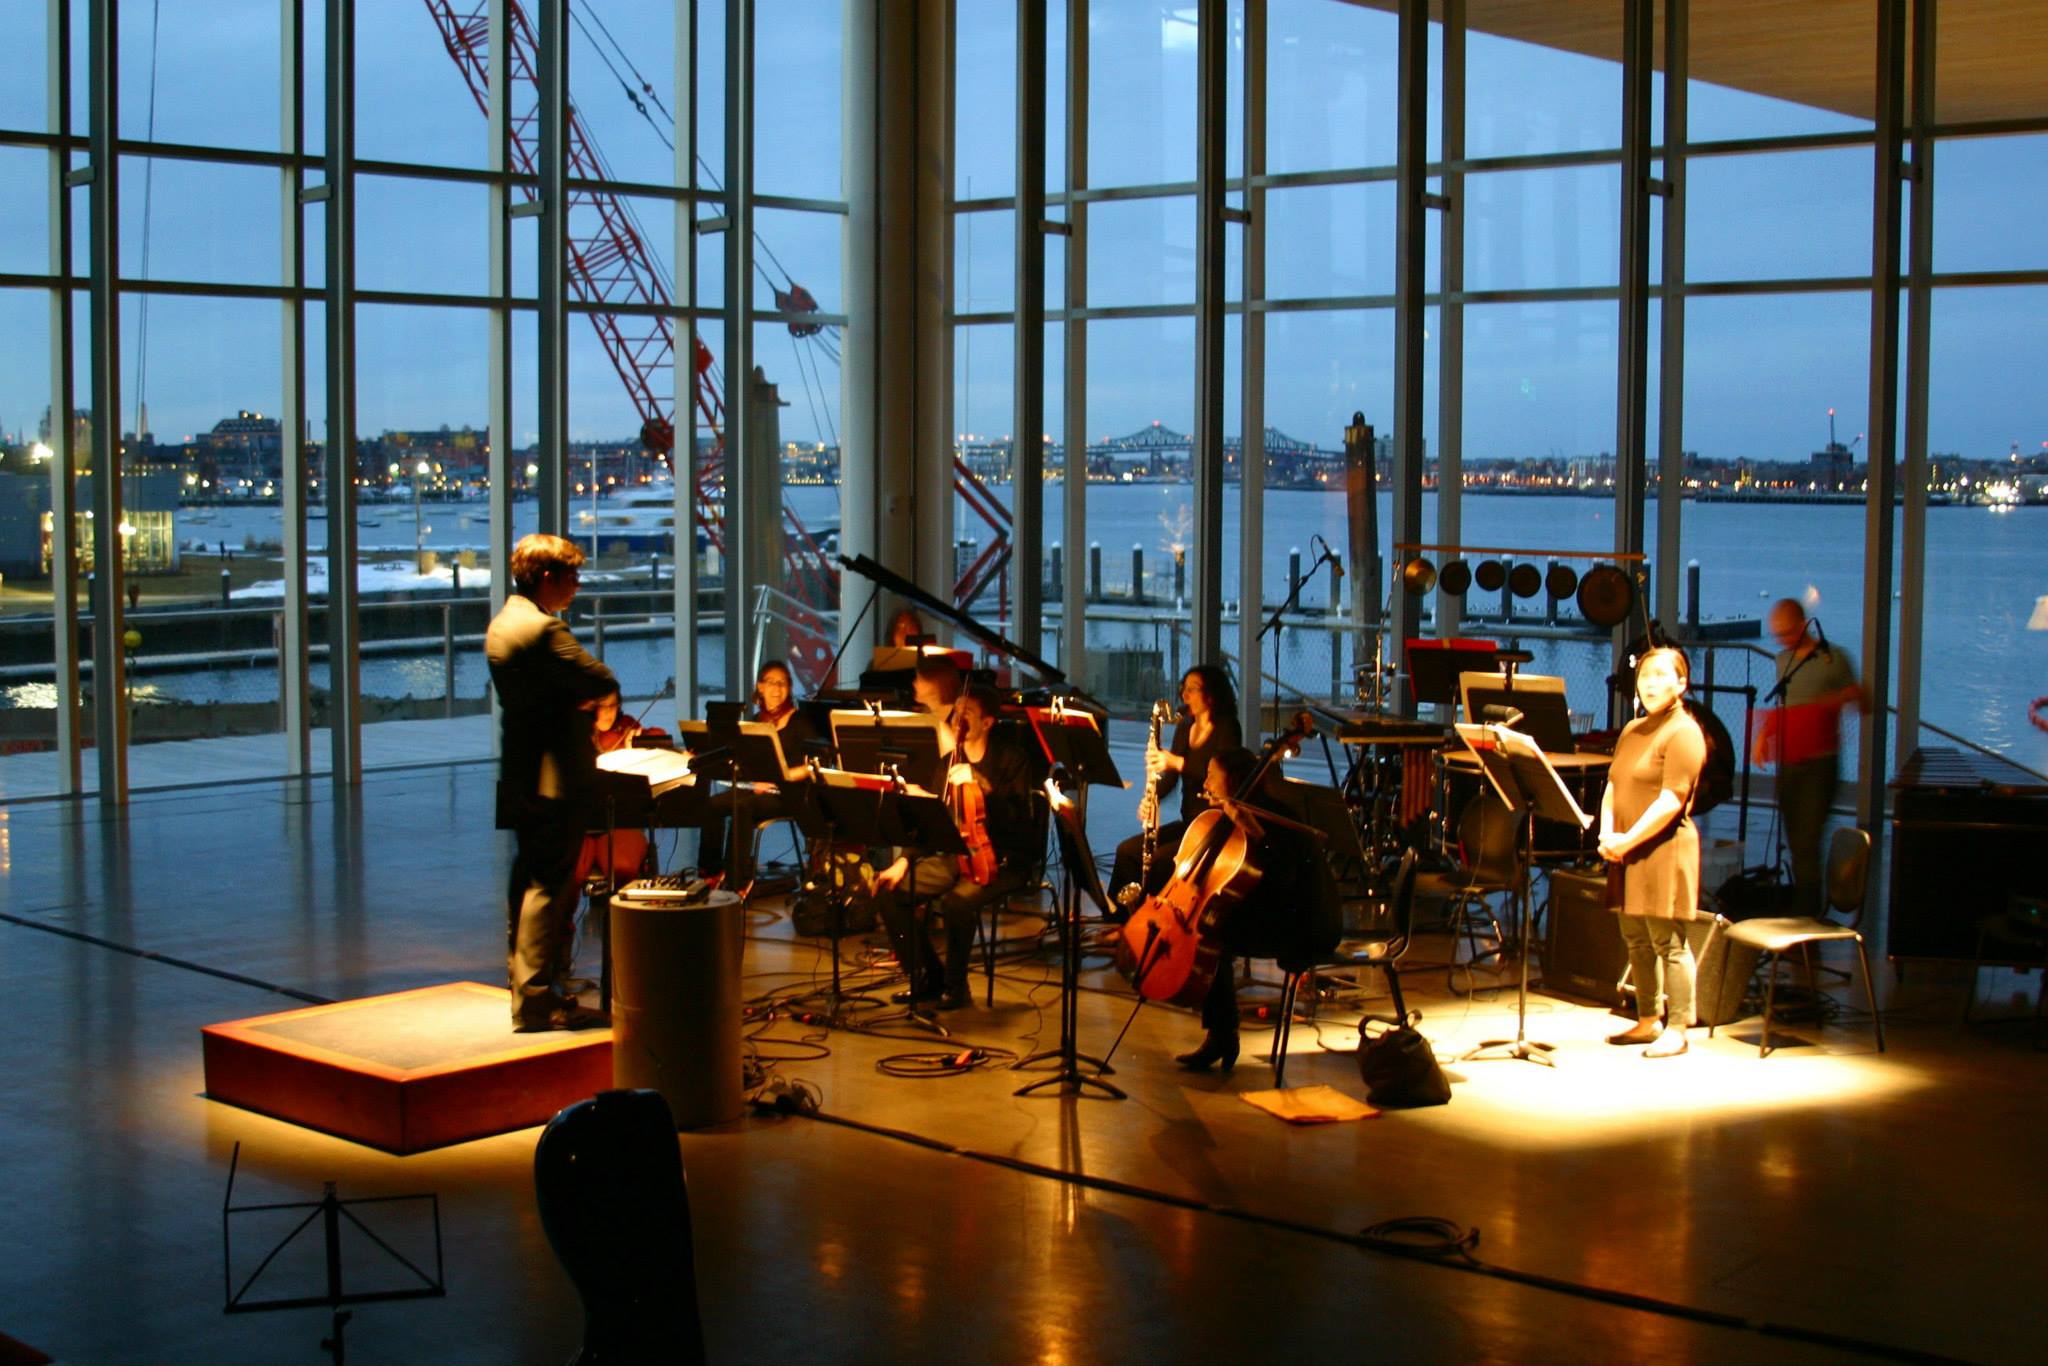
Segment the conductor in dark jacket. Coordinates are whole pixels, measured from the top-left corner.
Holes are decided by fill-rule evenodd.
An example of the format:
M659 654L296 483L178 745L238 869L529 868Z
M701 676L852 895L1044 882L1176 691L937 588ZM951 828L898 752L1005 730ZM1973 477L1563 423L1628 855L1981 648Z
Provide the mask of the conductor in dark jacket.
M582 649L557 615L575 598L584 555L572 542L557 536L534 533L518 540L509 563L514 590L489 626L484 645L502 716L501 764L497 795L497 826L515 831L516 849L508 890L510 1006L515 1030L572 1029L604 1024L605 1018L558 994L556 984L569 966L561 960L576 899L575 870L587 824L596 767L592 728L595 703L618 692L613 672Z

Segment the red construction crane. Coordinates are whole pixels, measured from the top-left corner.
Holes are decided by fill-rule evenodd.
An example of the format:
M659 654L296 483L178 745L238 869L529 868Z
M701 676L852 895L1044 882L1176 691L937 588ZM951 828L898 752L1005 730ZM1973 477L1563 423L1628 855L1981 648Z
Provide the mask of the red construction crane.
M673 307L672 294L626 204L614 193L596 188L568 191L568 284L577 301L601 305ZM648 450L667 455L677 443L672 388L675 323L665 312L619 314L598 308L587 315L642 422L641 441ZM838 606L839 576L822 548L785 502L782 590L809 608L788 624L790 661L809 689L824 685L837 642L824 621ZM692 467L694 513L712 545L723 553L724 400L714 372L712 354L699 338L692 368L694 413L712 439ZM996 582L1001 616L1008 616L1009 513L955 456L955 488L994 536L955 585L955 599L965 607ZM507 3L508 61L514 87L532 91L532 102L516 101L508 129L512 170L537 173L537 43L534 29L518 0ZM488 6L460 13L452 0L425 0L428 11L481 111L489 112ZM614 180L572 102L567 111L568 175L586 181ZM817 301L792 280L775 294L783 311L816 313ZM694 554L694 528L678 528L676 554ZM820 324L791 323L792 337L817 338ZM695 439L685 439L684 449L695 451Z

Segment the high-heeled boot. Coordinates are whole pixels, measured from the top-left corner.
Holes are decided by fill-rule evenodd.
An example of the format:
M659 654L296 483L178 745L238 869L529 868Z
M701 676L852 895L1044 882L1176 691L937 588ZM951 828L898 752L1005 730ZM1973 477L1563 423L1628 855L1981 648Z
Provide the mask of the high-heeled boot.
M1239 1037L1236 1032L1225 1033L1211 1030L1206 1033L1201 1046L1192 1052L1177 1055L1176 1060L1182 1068L1192 1071L1205 1071L1220 1061L1223 1071L1232 1070L1240 1052Z

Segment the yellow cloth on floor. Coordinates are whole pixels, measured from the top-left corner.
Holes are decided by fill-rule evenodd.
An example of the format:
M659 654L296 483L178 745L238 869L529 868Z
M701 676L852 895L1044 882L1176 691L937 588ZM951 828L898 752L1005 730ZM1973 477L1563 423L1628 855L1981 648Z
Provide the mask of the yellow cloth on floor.
M1325 1124L1377 1116L1380 1111L1343 1093L1328 1085L1315 1085L1300 1088L1274 1089L1241 1093L1241 1100L1293 1124Z

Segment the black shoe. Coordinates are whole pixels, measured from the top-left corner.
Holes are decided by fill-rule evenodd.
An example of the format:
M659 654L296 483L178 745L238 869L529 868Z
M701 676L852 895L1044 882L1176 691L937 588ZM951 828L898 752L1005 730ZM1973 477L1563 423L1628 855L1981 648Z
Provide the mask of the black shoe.
M1223 1072L1231 1071L1241 1051L1237 1033L1223 1034L1209 1030L1200 1047L1192 1052L1177 1055L1176 1060L1181 1067L1190 1071L1205 1071L1220 1061Z
M939 1000L941 995L935 990L904 989L893 994L890 999L894 1004L908 1006L928 1005Z
M559 1030L581 1030L610 1027L611 1021L606 1013L571 1004L552 1009L543 1016L530 1017L518 1020L514 1025L514 1032L539 1032Z
M955 989L950 988L938 999L937 1010L948 1011L971 1007L973 1002L971 989L963 986Z

